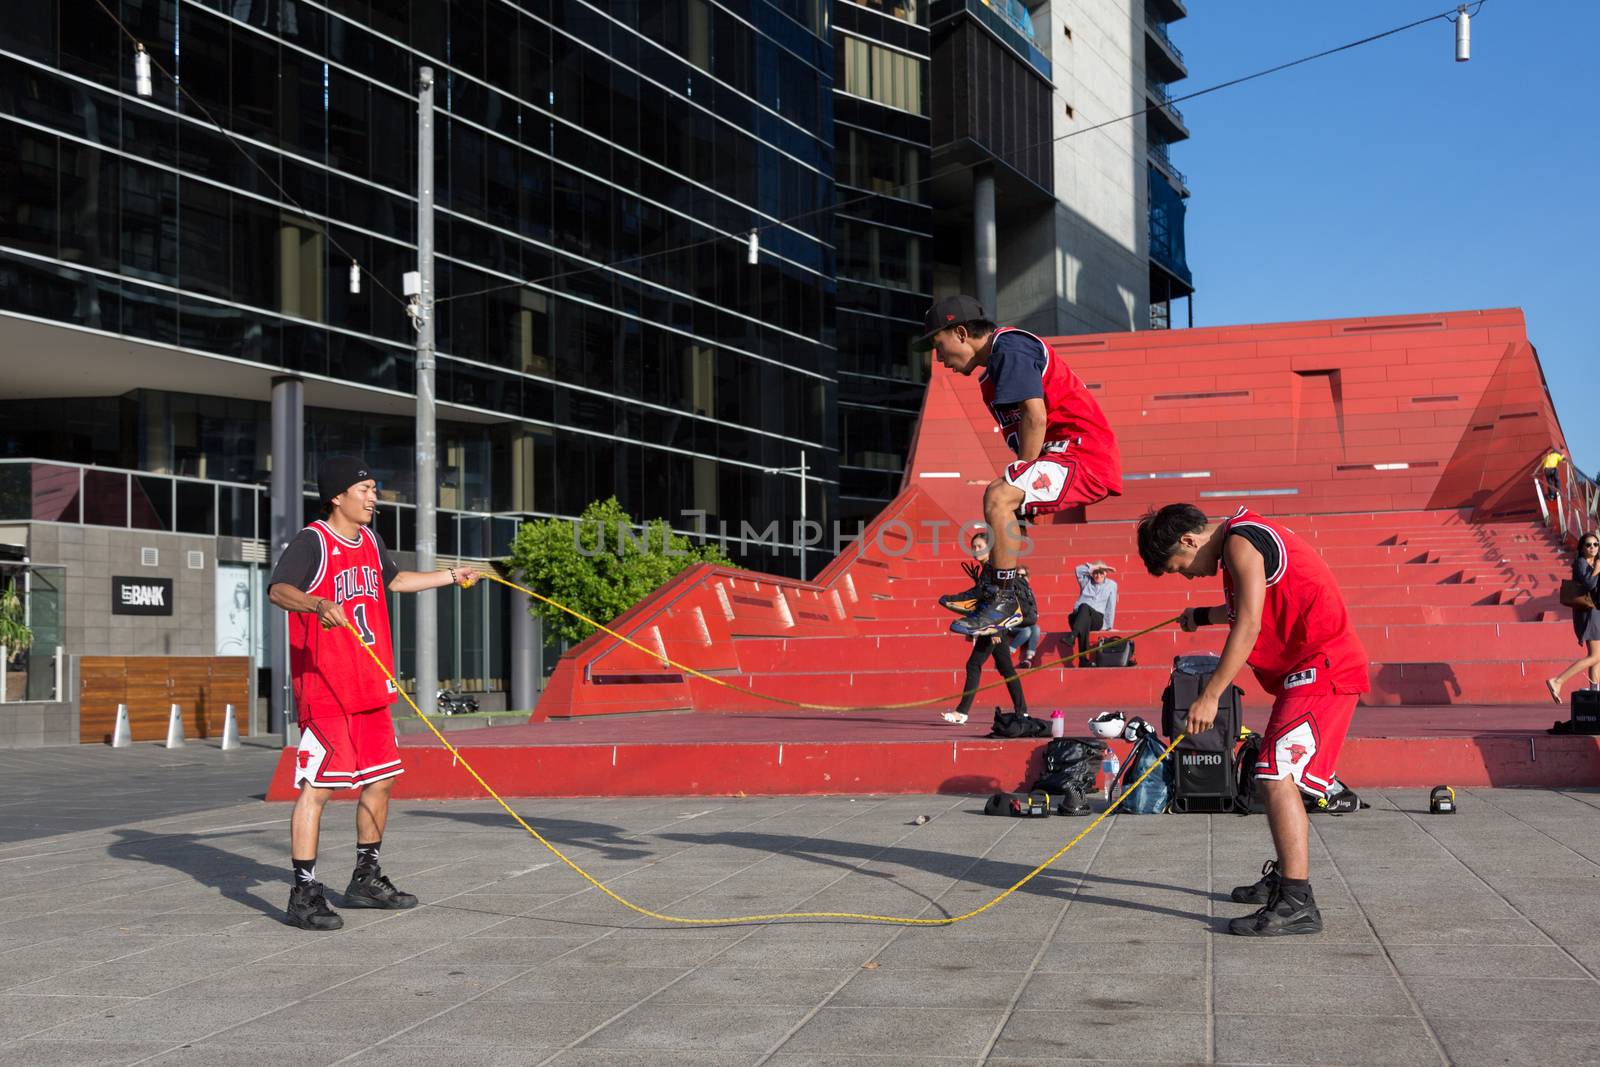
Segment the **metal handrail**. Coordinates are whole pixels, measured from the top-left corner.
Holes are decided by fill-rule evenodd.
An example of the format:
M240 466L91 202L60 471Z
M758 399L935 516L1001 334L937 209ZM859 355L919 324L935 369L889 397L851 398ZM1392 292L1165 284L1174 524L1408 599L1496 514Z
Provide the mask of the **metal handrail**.
M1167 22L1153 18L1151 13L1147 10L1146 15L1146 25L1165 45L1178 60L1183 61L1184 57L1181 50L1170 37Z
M1149 141L1148 146L1149 153L1158 166L1179 183L1187 188L1188 184L1186 175L1171 162L1168 143L1160 141Z
M1164 110L1168 111L1180 125L1185 125L1182 111L1172 102L1172 98L1164 84L1147 79L1147 90L1149 94L1157 99Z
M1535 493L1544 523L1564 540L1571 538L1574 544L1584 533L1595 529L1600 522L1600 485L1567 459L1563 459L1558 467L1556 490L1552 500L1545 467L1537 466L1533 478ZM1549 452L1541 452L1541 460Z

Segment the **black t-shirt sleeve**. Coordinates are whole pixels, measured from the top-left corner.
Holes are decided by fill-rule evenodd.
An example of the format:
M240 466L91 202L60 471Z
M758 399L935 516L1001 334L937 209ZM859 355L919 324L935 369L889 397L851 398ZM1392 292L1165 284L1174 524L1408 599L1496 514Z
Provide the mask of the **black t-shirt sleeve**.
M308 592L322 564L322 548L320 538L309 528L304 528L293 538L276 564L269 579L269 585L288 584L304 592Z
M383 583L386 588L394 579L400 569L387 548L386 544L378 533L369 527L368 532L375 542L381 562Z
M988 369L989 375L994 381L994 405L1007 406L1018 404L1030 398L1044 398L1043 377L1048 354L1042 342L1028 335L1017 332L1008 332L997 337L992 344Z
M1230 527L1228 535L1242 537L1262 554L1265 575L1270 576L1278 571L1280 564L1280 551L1275 540L1268 531L1257 525L1248 525L1240 527Z

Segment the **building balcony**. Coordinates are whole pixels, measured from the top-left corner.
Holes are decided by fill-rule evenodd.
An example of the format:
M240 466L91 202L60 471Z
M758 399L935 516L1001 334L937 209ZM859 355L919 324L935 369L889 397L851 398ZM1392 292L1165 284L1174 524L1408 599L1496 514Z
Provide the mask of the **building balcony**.
M1145 20L1145 48L1146 70L1154 78L1163 82L1173 82L1188 77L1188 72L1181 49L1170 39L1167 23L1156 20L1153 13L1147 9Z
M1185 123L1182 112L1174 103L1165 85L1154 81L1146 81L1146 92L1152 108L1146 115L1148 138L1151 142L1175 143L1190 138L1190 132Z
M930 27L937 33L941 23L963 16L969 17L1030 66L1040 76L1053 84L1053 69L1050 61L1034 42L1036 35L1026 8L1019 0L934 0L929 6Z
M1150 161L1171 183L1181 196L1187 198L1190 194L1186 175L1170 161L1169 144L1152 140L1148 145Z
M1148 0L1146 11L1154 14L1156 21L1169 23L1187 17L1188 11L1185 3L1181 0Z

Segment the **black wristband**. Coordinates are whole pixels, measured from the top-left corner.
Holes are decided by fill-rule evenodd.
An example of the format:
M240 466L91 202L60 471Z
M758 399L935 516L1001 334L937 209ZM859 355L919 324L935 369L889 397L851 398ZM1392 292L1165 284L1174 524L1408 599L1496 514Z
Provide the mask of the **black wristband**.
M1194 621L1197 626L1208 626L1211 624L1210 613L1211 609L1207 607L1194 608Z

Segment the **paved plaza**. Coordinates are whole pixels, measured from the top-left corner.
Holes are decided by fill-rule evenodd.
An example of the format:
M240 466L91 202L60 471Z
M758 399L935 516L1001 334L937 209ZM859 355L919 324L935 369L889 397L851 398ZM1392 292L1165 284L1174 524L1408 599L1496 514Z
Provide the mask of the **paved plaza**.
M399 804L384 843L385 868L425 905L405 913L346 911L344 931L319 935L285 927L288 807L259 801L273 751L140 748L5 753L0 860L0 1063L24 1065L153 1064L380 1065L681 1065L685 1067L1103 1063L1335 1064L1564 1064L1600 1062L1600 791L1463 790L1456 816L1428 816L1421 791L1374 791L1369 812L1313 821L1313 880L1328 929L1320 936L1248 942L1222 933L1227 919L1250 909L1227 901L1230 886L1253 879L1268 851L1265 819L1228 816L1116 817L994 911L952 928L900 928L848 922L781 922L738 927L674 928L630 914L583 883L487 802ZM994 895L1084 826L1083 820L990 818L968 797L868 797L516 801L516 809L622 895L686 917L786 910L848 910L927 917L963 912ZM319 867L335 901L351 867L353 806L331 807Z

